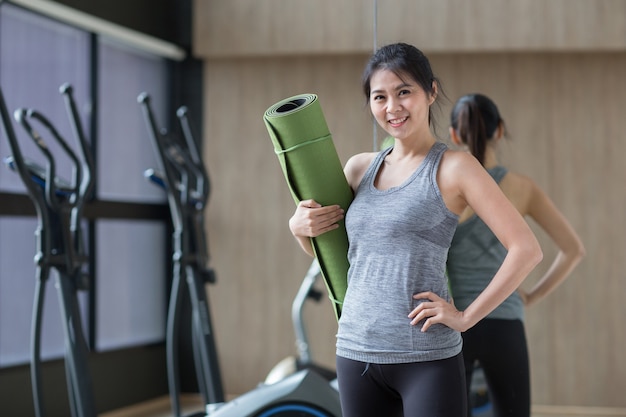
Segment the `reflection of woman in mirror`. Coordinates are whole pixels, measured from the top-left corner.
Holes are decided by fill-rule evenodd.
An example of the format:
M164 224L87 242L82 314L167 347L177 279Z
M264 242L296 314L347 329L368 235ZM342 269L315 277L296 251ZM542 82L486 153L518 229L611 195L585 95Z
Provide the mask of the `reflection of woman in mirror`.
M505 125L494 102L482 94L470 94L462 97L457 101L452 111L450 133L452 141L457 145L465 147L473 154L495 180L504 193L523 216L529 216L547 233L559 250L549 269L528 292L518 289L484 319L463 334L463 347L468 391L475 363L479 363L485 375L496 417L530 417L530 385L528 355L523 322L524 306L529 306L539 301L560 285L585 255L585 249L578 235L547 195L529 178L510 171L499 163L496 156L496 146L506 133ZM507 251L479 217L468 207L461 216L449 253L447 267L453 299L457 308L462 311L482 292L501 265Z

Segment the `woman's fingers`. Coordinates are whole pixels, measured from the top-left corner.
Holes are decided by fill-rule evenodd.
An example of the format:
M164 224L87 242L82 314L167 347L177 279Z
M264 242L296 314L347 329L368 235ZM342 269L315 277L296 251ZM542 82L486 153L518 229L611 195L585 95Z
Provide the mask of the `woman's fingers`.
M290 222L290 227L293 233L297 235L311 237L316 237L322 234L339 227L337 223L344 218L344 210L338 205L322 206L313 200L303 200L298 205L295 213Z
M425 332L433 325L440 323L448 326L454 328L454 321L459 313L453 305L432 292L422 292L413 296L414 299L423 300L428 300L421 303L409 313L408 317L411 319L410 324L415 325L424 321L420 331Z
M313 208L322 207L321 205L314 200L313 199L309 199L307 200L303 200L299 202L298 206L309 208Z

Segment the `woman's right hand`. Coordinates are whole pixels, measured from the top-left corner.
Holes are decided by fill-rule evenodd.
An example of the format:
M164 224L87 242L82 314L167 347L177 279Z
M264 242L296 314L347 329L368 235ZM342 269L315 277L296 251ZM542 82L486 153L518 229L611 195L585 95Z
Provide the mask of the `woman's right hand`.
M306 237L310 238L315 237L339 227L338 222L344 218L344 210L338 205L323 206L311 199L300 201L296 208L295 212L289 221L289 226L292 233L296 238Z

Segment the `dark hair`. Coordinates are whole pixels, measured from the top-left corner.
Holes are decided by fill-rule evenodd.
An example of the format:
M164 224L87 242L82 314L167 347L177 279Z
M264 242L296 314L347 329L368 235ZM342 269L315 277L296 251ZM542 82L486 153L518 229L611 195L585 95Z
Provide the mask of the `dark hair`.
M498 127L502 125L504 127L504 122L495 103L485 95L475 93L462 96L455 104L451 113L451 126L458 134L462 142L467 145L470 151L478 160L482 164L484 164L484 157L488 141L492 139Z
M438 89L435 101L439 107L439 97L445 97L440 81L434 75L428 58L417 48L411 45L404 43L396 43L381 47L372 55L367 64L363 73L362 80L363 91L366 98L366 103L369 103L371 91L371 78L374 73L380 70L387 70L391 71L401 78L408 76L412 78L425 92L431 95L436 94L433 86L434 81L437 85ZM433 125L433 121L432 108L429 111L429 124Z

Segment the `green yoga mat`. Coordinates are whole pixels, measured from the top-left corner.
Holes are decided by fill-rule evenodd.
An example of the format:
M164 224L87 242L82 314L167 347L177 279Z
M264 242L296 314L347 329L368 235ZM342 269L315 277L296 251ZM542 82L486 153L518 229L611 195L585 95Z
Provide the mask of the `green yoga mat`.
M313 94L302 94L285 99L271 106L264 114L264 120L278 158L292 195L296 204L301 200L312 199L323 205L339 204L346 211L354 196L345 176L317 96ZM347 273L349 264L347 259L348 243L344 222L340 221L339 228L312 239L312 245L322 273L330 298L333 303L337 320L340 316L341 308L347 287Z

